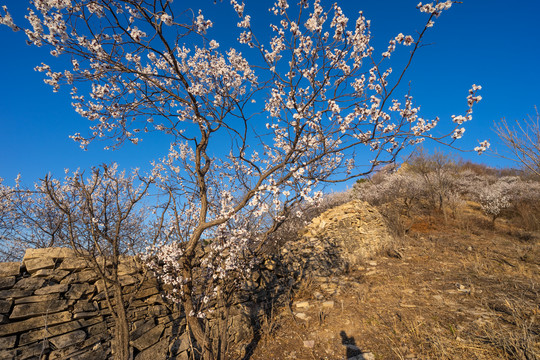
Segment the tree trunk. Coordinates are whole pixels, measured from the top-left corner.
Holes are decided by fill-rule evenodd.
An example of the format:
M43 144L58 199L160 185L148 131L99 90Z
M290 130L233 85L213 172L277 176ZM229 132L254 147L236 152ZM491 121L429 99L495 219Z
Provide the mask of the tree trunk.
M129 327L125 305L123 299L122 289L120 284L117 283L113 285L114 289L115 309L111 309L116 314L115 319L115 343L116 347L115 352L115 359L124 360L130 360L131 354L130 355L129 339L130 341Z

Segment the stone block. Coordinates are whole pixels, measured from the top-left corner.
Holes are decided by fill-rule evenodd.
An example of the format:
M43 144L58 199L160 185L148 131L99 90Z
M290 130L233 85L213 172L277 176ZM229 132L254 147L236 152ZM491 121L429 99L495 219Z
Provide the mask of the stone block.
M15 283L16 279L15 280L15 276L8 276L6 277L0 277L0 290L7 289L11 288Z
M36 295L40 295L56 293L63 293L67 291L70 285L66 284L55 284L57 285L52 285L44 287L38 289L33 293Z
M2 265L0 268L0 277L15 276L20 274L20 263L18 262L5 262L7 263L2 263Z
M154 327L148 331L138 338L130 342L132 346L136 348L141 351L148 348L158 342L164 329L164 325L159 325Z
M14 301L10 299L8 300L0 300L0 313L4 314L8 314L11 308L13 302Z
M94 282L96 281L98 277L94 271L90 270L86 270L86 271L77 272L70 275L69 275L60 281L60 283L64 283L68 284L75 283L89 283Z
M55 261L51 258L47 257L43 257L41 258L35 258L24 260L23 263L25 266L28 273L32 274L41 269L53 269L55 266Z
M168 337L160 341L152 346L141 352L135 357L135 360L166 360L168 352Z
M173 356L187 351L190 347L190 342L189 335L186 331L184 333L174 340L170 346L170 354Z
M30 259L39 258L49 258L62 259L76 256L74 250L67 248L40 248L38 249L27 249L24 256L23 262Z
M99 315L99 312L95 312L80 312L76 313L73 315L74 319L80 319L91 318Z
M89 302L90 301L83 300L76 302L73 308L74 313L79 312L86 312L99 310L100 309L96 308L94 304Z
M58 325L52 326L48 326L42 329L30 331L20 335L19 345L24 345L39 341L43 339L60 335L74 331L80 329L82 326L79 321L71 321Z
M77 330L72 332L55 337L49 339L50 343L52 343L57 349L61 349L66 347L72 345L78 344L86 339L86 333L82 330Z
M83 284L71 284L70 287L69 292L68 290L65 294L66 299L80 299L82 296L93 292L96 286L85 283L81 283Z
M130 334L130 338L134 340L138 339L140 337L151 329L155 327L155 321L153 318L149 320L143 323L142 323L133 330Z
M18 336L14 335L12 336L4 337L0 338L0 350L3 350L13 348L15 345L17 337Z
M31 303L38 302L48 301L57 300L59 299L59 294L57 293L52 293L54 294L37 295L20 298L15 300L15 304Z
M24 278L20 280L15 284L13 288L16 289L30 290L34 291L37 289L41 288L44 284L46 280L42 278L41 278L27 277L29 278Z
M15 305L10 316L10 320L16 320L30 317L40 315L58 313L68 308L67 301L63 300L55 300L51 301L33 303L21 304Z
M159 290L155 287L153 286L151 287L139 290L135 295L136 300L137 299L141 299L158 294L159 292Z
M89 267L87 262L86 260L82 258L73 257L69 257L64 259L58 269L63 270L72 271L85 269Z
M66 312L57 313L44 316L35 317L33 318L17 322L13 322L1 325L0 326L0 336L2 336L16 333L28 331L29 330L61 323L66 322L71 320L72 316L69 311L64 311Z

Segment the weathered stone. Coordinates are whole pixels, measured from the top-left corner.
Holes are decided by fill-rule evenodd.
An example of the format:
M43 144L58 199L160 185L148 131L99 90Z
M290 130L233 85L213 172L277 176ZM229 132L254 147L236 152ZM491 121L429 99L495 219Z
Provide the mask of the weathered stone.
M99 313L95 311L93 312L80 312L76 313L73 315L74 319L82 319L94 317L98 315L99 315Z
M39 315L50 314L60 312L68 308L67 302L64 300L53 300L53 301L33 303L15 305L9 318L11 320L15 320L28 317Z
M61 349L68 346L76 344L85 340L86 338L86 333L82 330L77 330L72 332L55 337L48 339L57 349Z
M77 270L80 270L88 268L88 264L87 261L81 258L73 257L67 257L69 258L65 258L61 264L57 269L71 271Z
M135 360L167 360L169 338L165 338L138 354L135 358Z
M66 284L55 284L38 289L33 293L36 295L41 295L55 293L63 293L67 291L70 285Z
M309 302L307 301L303 301L295 303L295 306L298 308L309 308L310 306Z
M15 276L20 274L20 263L18 262L5 262L7 263L2 263L2 265L0 268L0 277Z
M334 306L334 301L326 301L322 303L323 308L333 308Z
M93 336L102 335L106 333L107 333L107 328L106 323L103 321L91 326L88 326L86 330L88 335L91 337Z
M89 283L94 282L96 281L98 277L93 270L87 270L85 271L78 272L70 274L59 282L62 283L69 284L74 283Z
M141 299L154 295L159 294L159 290L155 287L150 287L148 288L139 290L135 295L136 300L137 299Z
M169 350L171 355L177 355L188 350L190 347L190 343L189 334L185 331L183 334L174 340L170 346Z
M28 296L32 295L33 291L32 290L20 289L12 289L8 290L4 290L0 291L0 299L14 299Z
M0 313L4 314L8 314L11 308L11 306L13 302L12 300L0 300Z
M81 284L71 284L69 291L65 293L65 297L68 299L79 299L84 295L88 294L94 291L95 287L94 285L86 284L88 283L85 283Z
M49 258L62 259L76 256L74 250L67 248L40 248L38 249L27 249L23 258L23 262L30 259L37 258Z
M14 288L18 289L31 290L35 290L42 287L44 284L46 280L42 278L38 278L28 277L29 278L24 278L18 281L14 286Z
M31 303L38 302L48 301L57 300L59 299L59 294L57 293L54 294L37 295L20 298L15 300L15 304Z
M0 350L3 350L13 348L15 345L17 337L18 336L14 335L12 336L4 337L0 338Z
M82 327L80 321L72 321L54 326L48 326L42 329L30 331L20 335L19 345L24 345L38 341L42 340L42 339L67 333L76 330L80 329Z
M71 320L71 314L68 310L64 312L58 313L42 316L37 317L17 322L13 322L6 324L0 325L0 336L22 332L42 327L48 326L65 322Z
M59 282L66 276L70 274L70 272L64 270L52 269L40 269L32 274L33 277L46 277L54 281Z
M143 334L147 332L155 326L155 321L152 317L152 319L146 321L137 326L130 334L130 339L135 340L142 336Z
M76 312L83 312L94 311L98 310L93 303L91 303L88 301L80 300L82 301L78 301L74 306L73 311Z
M82 342L59 349L52 351L49 355L49 360L64 359L75 359L79 356L83 356L90 351L98 350L97 349L102 346L101 342L108 334L101 334L103 335L88 338ZM114 357L107 357L106 355L107 351L104 351L105 356L92 358L81 357L87 359L97 360L113 358Z
M48 257L43 257L41 258L35 258L24 260L23 263L25 266L27 271L31 274L41 269L51 269L55 267L55 263L53 259Z
M130 342L132 346L133 346L139 350L144 350L158 342L162 333L164 329L164 325L159 325L154 327L136 339Z
M122 286L127 286L135 284L139 282L139 280L133 276L129 275L121 275L123 276L119 276L118 280Z
M15 276L9 276L7 277L0 277L0 290L7 289L11 288L15 283L16 279L15 280Z
M1 351L0 349L0 359L15 359L16 357L17 351L14 349L10 349L12 350L7 350Z

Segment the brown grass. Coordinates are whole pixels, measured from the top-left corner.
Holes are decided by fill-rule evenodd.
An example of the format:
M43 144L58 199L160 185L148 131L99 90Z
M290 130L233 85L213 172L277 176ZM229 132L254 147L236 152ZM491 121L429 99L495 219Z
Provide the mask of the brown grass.
M292 296L293 308L276 309L260 344L248 358L254 360L287 359L342 359L361 352L370 352L378 359L540 359L540 233L517 227L518 223L507 219L498 219L495 228L486 225L486 220L472 202L466 206L456 219L451 219L446 226L439 215L416 214L413 218L406 236L398 240L400 256L382 254L358 269L338 278L328 280L338 284L338 291L332 296L316 283L306 283ZM302 320L294 315L294 302L308 300L311 306L303 311L310 319ZM334 300L334 307L330 308L321 306L324 300ZM305 340L314 340L314 347L303 346ZM316 291L325 296L322 301L315 298Z

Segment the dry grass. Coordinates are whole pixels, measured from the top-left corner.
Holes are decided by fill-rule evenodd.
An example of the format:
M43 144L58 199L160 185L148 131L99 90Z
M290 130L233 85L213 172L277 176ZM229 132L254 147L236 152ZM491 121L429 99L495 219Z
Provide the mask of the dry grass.
M327 279L338 284L338 290L332 295L316 283L306 283L292 296L291 301L307 300L311 305L303 311L309 319L303 320L293 315L294 308L276 309L259 345L248 358L253 360L288 359L343 359L355 352L370 352L378 359L540 359L540 237L538 233L518 227L518 223L507 219L498 219L495 228L487 225L485 218L472 203L446 225L439 215L416 214L411 221L407 235L400 238L395 247L399 254L382 254L358 269L336 279ZM322 307L323 300L334 300L334 308ZM314 347L306 347L304 341L313 340ZM316 300L316 291L325 297L321 300Z

